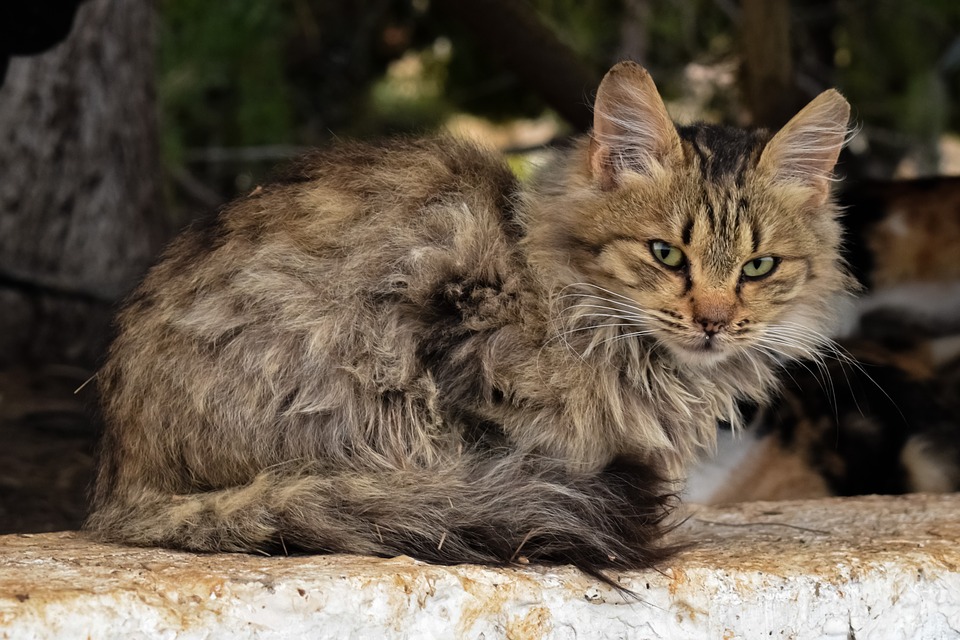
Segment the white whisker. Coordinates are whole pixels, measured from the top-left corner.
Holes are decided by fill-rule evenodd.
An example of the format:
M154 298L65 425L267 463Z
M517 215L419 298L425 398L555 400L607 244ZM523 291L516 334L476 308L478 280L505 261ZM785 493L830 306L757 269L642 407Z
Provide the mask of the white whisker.
M863 415L844 365L848 365L860 373L886 397L903 417L902 411L885 389L869 374L861 363L841 345L821 332L799 323L788 321L784 321L769 329L768 333L780 338L792 340L811 349L816 348L820 353L810 359L817 361L818 366L829 381L832 389L832 379L823 358L829 357L838 362L840 370L844 377L852 399L858 411ZM833 390L833 403L836 411L836 396Z

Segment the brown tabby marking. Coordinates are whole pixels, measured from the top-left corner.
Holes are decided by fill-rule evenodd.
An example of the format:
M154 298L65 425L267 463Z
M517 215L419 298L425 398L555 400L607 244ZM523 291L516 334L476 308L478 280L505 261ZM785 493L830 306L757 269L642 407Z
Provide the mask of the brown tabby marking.
M660 542L672 487L686 463L714 442L717 420L740 423L737 398L764 399L781 360L813 354L849 284L837 254L839 230L827 183L846 131L849 107L837 92L823 93L772 139L762 134L712 127L674 128L650 77L636 64L622 62L608 73L597 94L595 131L566 152L532 185L519 185L501 159L466 144L443 140L397 141L381 145L346 145L305 158L286 178L226 207L209 225L188 230L171 245L118 317L119 333L99 378L106 424L94 509L86 528L100 539L210 551L285 548L384 555L404 553L429 561L507 563L519 558L575 563L588 572L648 566L666 553ZM767 256L778 266L762 277L747 279L742 269ZM668 245L684 253L681 266L667 266L652 249Z

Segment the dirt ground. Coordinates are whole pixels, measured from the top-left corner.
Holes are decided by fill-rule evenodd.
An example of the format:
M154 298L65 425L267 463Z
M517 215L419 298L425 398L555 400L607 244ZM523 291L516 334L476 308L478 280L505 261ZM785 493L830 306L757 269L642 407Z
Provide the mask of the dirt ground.
M94 455L99 428L91 410L94 396L91 386L74 393L89 376L89 372L71 368L48 368L40 372L16 371L0 371L0 499L0 534L70 530L80 527L86 512L87 496L93 473Z

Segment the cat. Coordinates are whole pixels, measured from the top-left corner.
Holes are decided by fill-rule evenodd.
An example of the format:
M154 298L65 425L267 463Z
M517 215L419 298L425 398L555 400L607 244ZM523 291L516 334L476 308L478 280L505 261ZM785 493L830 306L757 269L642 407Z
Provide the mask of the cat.
M607 582L605 571L652 567L673 550L663 539L683 469L714 441L718 419L739 425L738 399L765 399L784 360L811 355L853 283L837 253L841 235L829 182L848 128L849 104L833 89L818 96L775 135L711 125L675 126L649 74L637 63L621 62L606 73L596 94L594 130L562 152L530 183L519 183L501 157L469 144L445 139L396 140L379 144L348 143L309 155L274 182L225 207L213 220L188 230L173 242L117 316L118 334L97 377L105 425L91 514L85 527L98 540L206 551L292 550L412 557L438 563L568 562Z

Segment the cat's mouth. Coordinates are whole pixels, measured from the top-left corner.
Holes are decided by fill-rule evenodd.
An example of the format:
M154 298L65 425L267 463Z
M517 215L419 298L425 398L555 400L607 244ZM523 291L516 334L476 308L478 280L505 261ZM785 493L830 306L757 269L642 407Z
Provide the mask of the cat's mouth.
M697 353L719 353L724 350L724 346L721 343L721 339L717 336L704 336L703 338L693 341L689 344L683 345L688 349Z
M670 340L671 351L678 360L684 364L700 366L716 364L729 356L733 351L720 335L704 335L693 338Z

